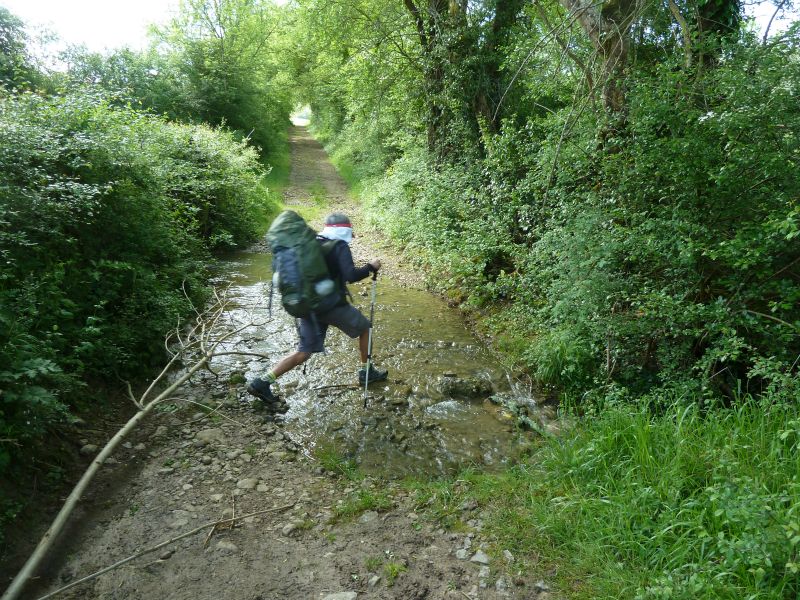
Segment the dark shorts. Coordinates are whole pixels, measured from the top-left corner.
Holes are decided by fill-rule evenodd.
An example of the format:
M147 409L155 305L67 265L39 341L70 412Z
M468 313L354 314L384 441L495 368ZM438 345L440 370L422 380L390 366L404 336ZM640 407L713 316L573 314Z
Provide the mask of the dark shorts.
M324 343L329 324L342 331L351 338L356 338L369 328L370 324L368 319L361 314L359 310L348 303L316 316L316 325L311 318L299 318L299 335L300 339L298 351L312 353L324 351Z

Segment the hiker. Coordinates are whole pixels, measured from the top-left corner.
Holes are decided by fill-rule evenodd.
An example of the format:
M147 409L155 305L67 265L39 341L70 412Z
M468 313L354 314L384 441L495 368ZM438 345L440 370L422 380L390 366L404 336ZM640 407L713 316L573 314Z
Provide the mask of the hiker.
M315 315L311 318L300 318L298 327L299 341L297 351L286 356L271 368L264 379L256 378L249 382L247 391L264 402L268 408L282 412L286 411L285 403L281 403L270 388L280 376L308 360L312 353L323 352L328 325L336 327L352 338L358 338L361 366L358 372L359 383L364 386L368 376L369 383L387 379L388 371L375 368L368 360L368 350L370 321L347 301L348 292L346 284L362 280L381 269L381 260L375 259L356 269L349 245L353 237L352 226L348 217L341 213L333 213L326 218L324 228L316 237L326 250L324 254L329 273L337 283L340 293L340 300L332 309Z

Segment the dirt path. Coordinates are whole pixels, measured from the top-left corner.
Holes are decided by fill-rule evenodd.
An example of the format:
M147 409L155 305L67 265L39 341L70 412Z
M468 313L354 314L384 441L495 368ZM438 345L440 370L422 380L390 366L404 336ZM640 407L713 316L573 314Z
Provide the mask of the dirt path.
M381 276L409 287L424 288L423 277L406 258L399 255L381 232L368 228L362 218L358 207L348 194L346 185L329 160L323 148L308 132L305 127L291 127L289 132L292 166L289 185L284 192L285 203L290 209L292 205L314 204L314 196L323 191L328 207L325 212L341 211L351 217L356 235L351 246L356 264L367 261L374 257L380 258L383 264ZM323 222L310 224L321 229Z
M70 533L32 598L220 517L274 510L239 520L234 528L219 530L207 539L207 529L61 594L62 598L93 599L215 600L222 598L253 600L453 599L546 598L549 593L524 586L509 557L488 561L489 540L483 539L478 506L462 506L462 520L470 526L463 533L447 533L424 515L415 495L396 483L348 477L325 470L317 460L304 454L277 423L266 422L248 407L241 380L206 374L191 385L185 395L197 402L221 408L214 414L185 409L155 417L152 431L139 433L106 467ZM336 208L350 213L360 234L358 213L321 148L302 128L291 131L293 169L286 197L288 204L307 202L314 187L321 185ZM359 258L376 255L384 258L387 274L420 285L374 233L359 235L355 252Z

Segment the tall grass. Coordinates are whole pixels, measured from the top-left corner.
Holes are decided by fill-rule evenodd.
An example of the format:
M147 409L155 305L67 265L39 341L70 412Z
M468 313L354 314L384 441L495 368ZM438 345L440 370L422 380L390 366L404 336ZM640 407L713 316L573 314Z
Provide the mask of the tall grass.
M796 406L747 400L735 408L702 409L698 404L675 403L662 410L626 405L608 407L600 414L586 419L560 439L543 440L526 462L501 475L465 474L458 484L427 484L422 502L435 495L442 520L453 528L459 524L459 505L472 496L484 507L485 533L496 540L496 552L506 549L539 568L558 566L558 582L566 598L696 599L701 598L795 599L800 591L798 548L800 541L800 456L800 422Z

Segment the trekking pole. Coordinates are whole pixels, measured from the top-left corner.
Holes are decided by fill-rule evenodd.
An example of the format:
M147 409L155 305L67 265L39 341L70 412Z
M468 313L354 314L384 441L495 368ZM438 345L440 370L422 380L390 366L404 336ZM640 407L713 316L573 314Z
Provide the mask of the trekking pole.
M374 313L376 298L377 276L379 272L375 271L372 277L371 303L370 316L369 322L370 322L368 341L368 351L364 392L364 407L366 410L367 402L367 390L369 382L369 377L371 366L372 340Z

